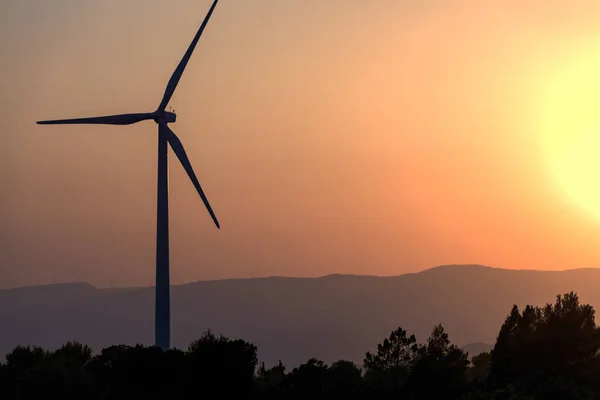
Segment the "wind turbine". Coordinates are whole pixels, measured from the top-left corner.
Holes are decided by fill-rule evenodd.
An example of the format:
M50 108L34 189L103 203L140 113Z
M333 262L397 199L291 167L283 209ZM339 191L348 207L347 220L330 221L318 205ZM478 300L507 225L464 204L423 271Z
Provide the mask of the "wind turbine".
M186 52L169 80L159 106L154 112L125 114L85 118L54 120L38 121L37 124L91 124L128 125L147 120L154 120L158 126L158 163L157 196L156 274L155 303L155 344L165 350L170 349L170 291L169 258L168 194L168 173L167 144L171 147L187 173L217 227L221 227L201 187L180 140L167 124L176 122L176 114L165 110L174 92L197 43L205 28L218 2L215 0Z

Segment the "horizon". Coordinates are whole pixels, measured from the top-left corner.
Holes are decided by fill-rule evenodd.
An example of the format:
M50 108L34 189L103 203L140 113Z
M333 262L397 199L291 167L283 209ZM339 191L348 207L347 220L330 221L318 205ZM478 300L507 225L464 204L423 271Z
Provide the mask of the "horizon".
M472 268L517 272L546 272L559 273L580 271L587 270L600 270L600 267L579 267L560 270L554 269L549 270L545 269L525 268L519 269L495 267L494 266L475 264L443 264L417 271L411 272L407 272L395 275L350 274L340 273L332 273L323 275L311 276L287 276L279 275L223 278L219 279L206 279L170 285L171 288L202 283L232 281L279 279L313 280L332 277L381 278L395 278L407 275L412 275L440 269L448 269L452 268L463 269L474 269ZM98 286L89 282L81 281L65 281L33 285L6 287L0 288L0 291L7 290L14 290L41 287L76 285L87 285L99 290L124 289L143 289L154 288L156 285L142 286Z

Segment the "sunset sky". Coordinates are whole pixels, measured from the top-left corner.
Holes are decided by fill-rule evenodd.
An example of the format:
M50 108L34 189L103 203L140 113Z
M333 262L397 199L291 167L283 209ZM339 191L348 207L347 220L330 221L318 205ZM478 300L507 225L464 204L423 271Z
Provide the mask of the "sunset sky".
M475 263L505 268L563 269L600 266L600 3L596 0L512 0L489 2L474 0L320 0L221 0L170 103L179 117L171 128L179 135L223 229L217 231L179 162L170 154L170 223L172 284L208 279L263 276L318 276L333 273L395 275L445 264ZM0 3L0 113L3 156L0 160L0 287L84 280L100 287L153 284L155 263L157 127L151 120L131 126L37 126L35 120L153 111L160 101L167 82L209 8L211 0L109 0L5 0Z

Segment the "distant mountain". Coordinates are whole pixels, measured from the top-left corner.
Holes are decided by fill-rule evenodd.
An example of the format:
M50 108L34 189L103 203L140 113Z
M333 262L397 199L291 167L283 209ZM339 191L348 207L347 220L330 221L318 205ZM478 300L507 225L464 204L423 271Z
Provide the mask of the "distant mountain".
M479 342L475 343L471 343L462 347L462 350L466 351L468 353L469 357L470 358L485 352L490 352L494 346L493 344Z
M460 346L471 343L494 343L499 329L514 303L520 306L527 304L541 305L554 301L557 294L573 290L579 294L582 302L600 306L600 269L581 269L558 272L525 270L505 270L474 265L438 267L421 272L389 277L334 275L317 278L287 278L279 277L206 281L172 287L172 339L175 347L184 348L207 329L235 338L242 338L257 344L260 358L268 365L280 359L289 366L296 365L314 356L329 362L342 358L361 362L366 351L376 349L377 344L399 326L416 335L419 341L425 341L434 325L441 322L449 333L451 341ZM69 340L77 340L88 344L97 350L112 344L153 344L154 296L153 288L129 288L125 290L104 290L82 283L65 284L0 290L0 353L5 354L18 344L36 344L51 349Z

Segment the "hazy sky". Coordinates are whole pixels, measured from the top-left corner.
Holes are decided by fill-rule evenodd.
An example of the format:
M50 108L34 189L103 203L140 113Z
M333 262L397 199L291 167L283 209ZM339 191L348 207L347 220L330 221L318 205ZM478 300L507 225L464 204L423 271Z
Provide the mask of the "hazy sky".
M177 159L170 158L170 219L172 283L176 284L203 279L276 275L313 276L335 273L393 275L450 263L477 263L507 268L563 269L600 264L600 188L598 181L600 138L578 143L583 149L570 158L586 165L578 169L559 158L571 137L600 136L600 3L596 0L417 1L399 0L221 0L170 103L179 116L172 128L180 137L223 228L217 231ZM99 286L154 284L157 126L150 121L131 126L37 126L35 120L153 111L160 101L164 87L210 6L211 0L106 0L3 0L0 5L0 110L3 156L0 160L0 287L83 280Z

